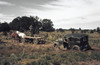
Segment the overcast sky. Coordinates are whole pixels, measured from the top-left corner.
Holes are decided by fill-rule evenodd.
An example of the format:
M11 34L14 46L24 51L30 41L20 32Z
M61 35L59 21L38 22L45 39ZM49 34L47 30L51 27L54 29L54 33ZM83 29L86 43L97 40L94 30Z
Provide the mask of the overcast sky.
M51 19L53 21L55 29L56 28L66 28L64 29L73 28L77 28L81 27L82 29L87 28L85 29L90 29L98 27L100 27L100 0L0 0L0 22L5 22L3 21L10 22L15 18L18 16L37 16L41 18L41 19L48 18L46 19Z

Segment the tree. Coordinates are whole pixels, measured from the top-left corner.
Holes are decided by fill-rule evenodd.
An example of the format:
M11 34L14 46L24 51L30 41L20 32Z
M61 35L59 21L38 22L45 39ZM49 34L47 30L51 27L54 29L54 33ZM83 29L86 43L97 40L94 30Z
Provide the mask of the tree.
M100 33L100 27L97 27L97 32Z
M42 20L38 18L40 17L36 16L32 16L28 17L27 16L23 16L21 17L17 17L14 19L13 20L9 25L11 29L11 30L15 30L24 31L29 30L30 25L33 25L33 27L35 31L35 33L37 33L38 34L40 29L43 31L49 31L47 32L52 31L56 30L53 28L53 22L49 19L44 19Z
M51 32L49 31L54 31L55 29L53 27L53 22L49 19L43 19L42 22L42 30L44 31Z
M75 29L73 28L68 29L72 32L72 35L75 31Z
M31 16L30 17L24 16L21 17L18 17L16 18L9 24L11 29L14 30L24 31L29 30L29 26L32 25L33 25L33 26L35 30L38 29L39 29L41 21L40 23L38 20L40 18Z
M81 31L81 28L78 29Z
M90 33L94 33L94 30L90 30Z
M20 19L22 18L19 17L15 17L17 18L13 19L13 21L9 23L9 25L12 31L13 30L19 30L20 28Z
M5 32L10 30L9 24L6 22L2 23L0 23L0 31L5 31Z
M64 32L64 29L60 28L56 30L58 31L56 32L61 31L59 32Z

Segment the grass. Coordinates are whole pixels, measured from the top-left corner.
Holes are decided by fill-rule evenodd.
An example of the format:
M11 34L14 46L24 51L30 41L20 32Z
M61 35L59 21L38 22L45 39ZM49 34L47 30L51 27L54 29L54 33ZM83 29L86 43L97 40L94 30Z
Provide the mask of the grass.
M81 51L65 50L60 50L53 47L53 43L56 39L64 37L65 35L71 33L71 31L60 32L56 32L57 31L53 32L40 32L40 34L39 35L44 38L45 38L47 42L45 43L47 44L40 45L42 44L38 45L27 43L24 44L20 43L11 43L11 41L12 40L6 39L10 37L8 36L9 37L3 36L2 35L1 39L3 42L7 42L3 44L2 42L0 45L0 65L4 65L6 63L13 65L15 64L18 65L93 65L91 64L96 65L100 65L100 40L99 42L100 38L100 34L96 33L85 33L89 35L89 42L90 46L97 49L98 50L88 51ZM28 34L30 32L26 32L29 36L31 34Z

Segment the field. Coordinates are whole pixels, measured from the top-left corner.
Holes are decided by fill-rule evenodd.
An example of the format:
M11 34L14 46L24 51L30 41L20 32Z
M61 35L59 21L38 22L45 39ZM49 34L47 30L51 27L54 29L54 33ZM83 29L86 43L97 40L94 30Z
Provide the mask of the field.
M1 43L0 44L0 65L100 65L100 34L96 32L94 33L88 33L90 32L84 33L89 35L89 42L90 46L95 50L81 51L71 50L67 50L62 47L61 46L61 50L57 48L53 47L53 43L56 39L61 38L62 38L67 34L71 33L71 31L60 32L56 32L57 31L53 32L40 32L40 34L38 34L46 40L46 44L40 44L24 43L19 43L15 41L16 42L13 42L9 35L9 33L7 36L3 35L2 31L0 34ZM24 32L28 35L30 35L29 32Z

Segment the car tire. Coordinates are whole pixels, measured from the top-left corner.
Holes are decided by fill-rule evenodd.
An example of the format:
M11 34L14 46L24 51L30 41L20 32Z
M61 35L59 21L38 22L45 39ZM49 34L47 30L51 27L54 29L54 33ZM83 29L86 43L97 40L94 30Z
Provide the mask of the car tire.
M77 45L75 45L71 48L74 50L80 51L80 47Z

